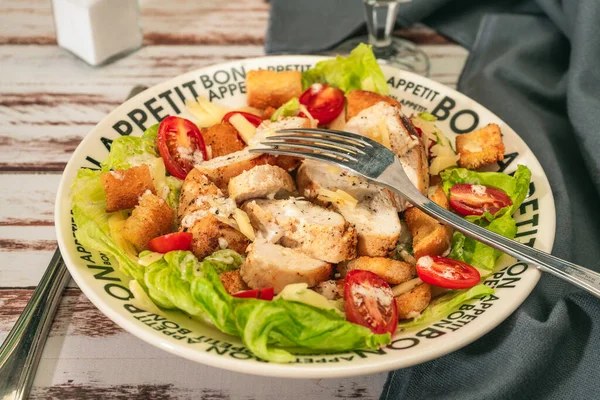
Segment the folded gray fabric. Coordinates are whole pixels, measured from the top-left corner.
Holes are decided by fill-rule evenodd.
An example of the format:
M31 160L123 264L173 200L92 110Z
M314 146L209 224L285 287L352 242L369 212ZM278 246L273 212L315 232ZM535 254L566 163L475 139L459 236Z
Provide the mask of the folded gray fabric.
M521 1L416 0L401 7L399 22L404 25L421 20L470 49L471 53L458 85L459 90L478 101L498 115L519 133L541 162L551 184L556 204L557 232L553 254L600 271L600 142L600 31L596 28L600 17L600 2L596 0L562 1L553 0ZM391 373L382 392L383 399L535 399L600 398L600 301L549 275L544 275L530 296L518 310L497 328L465 348L430 362ZM325 50L364 28L361 1L273 0L267 47L270 52L307 52ZM339 9L340 18L331 18Z

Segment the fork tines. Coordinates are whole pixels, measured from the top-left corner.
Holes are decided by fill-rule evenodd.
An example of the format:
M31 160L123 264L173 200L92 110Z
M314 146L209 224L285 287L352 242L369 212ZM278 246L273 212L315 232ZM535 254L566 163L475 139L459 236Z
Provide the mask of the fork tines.
M269 136L262 141L261 145L266 147L250 151L259 151L282 155L288 155L298 157L315 159L321 161L332 161L343 164L354 163L359 162L359 157L368 154L362 150L373 147L367 138L350 133L340 131L320 129L301 128L299 129L284 129L276 131L277 135Z

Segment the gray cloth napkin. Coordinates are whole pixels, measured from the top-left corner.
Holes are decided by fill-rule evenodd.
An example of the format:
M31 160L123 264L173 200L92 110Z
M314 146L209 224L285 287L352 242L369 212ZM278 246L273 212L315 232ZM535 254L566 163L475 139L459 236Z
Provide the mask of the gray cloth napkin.
M472 51L458 85L459 90L489 108L515 129L537 156L550 180L556 204L557 228L553 254L600 272L600 55L600 0L532 0L528 1L494 0L417 0L401 6L398 23L405 26L420 20ZM536 288L519 309L497 328L465 348L430 362L391 373L381 395L382 399L595 399L600 397L600 300L545 273ZM365 30L360 0L272 0L270 23L266 45L267 53L311 53L329 48L352 35Z

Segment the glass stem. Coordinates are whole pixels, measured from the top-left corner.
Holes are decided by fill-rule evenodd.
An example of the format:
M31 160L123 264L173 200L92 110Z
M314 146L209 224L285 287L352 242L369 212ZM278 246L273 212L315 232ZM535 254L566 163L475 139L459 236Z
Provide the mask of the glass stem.
M374 52L377 57L387 56L392 50L392 43L391 34L394 27L398 12L399 0L364 0L364 7L368 30L368 36L369 42L373 47Z

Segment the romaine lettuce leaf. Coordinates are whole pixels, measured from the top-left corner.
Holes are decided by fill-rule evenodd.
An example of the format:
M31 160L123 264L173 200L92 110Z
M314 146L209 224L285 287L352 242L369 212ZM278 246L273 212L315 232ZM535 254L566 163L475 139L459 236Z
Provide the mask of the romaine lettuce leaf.
M389 91L387 83L370 45L360 44L353 50L348 57L337 56L335 60L327 60L318 62L313 68L306 71L302 74L303 87L305 90L311 85L315 83L326 83L347 92L354 89L360 89L372 91L382 94L387 95Z
M344 351L354 349L371 349L390 342L390 335L375 335L369 329L347 322L338 312L319 308L301 303L279 299L270 302L256 299L238 299L227 294L213 266L214 260L207 262L200 262L188 251L175 251L166 254L163 259L157 261L146 268L144 279L150 298L163 308L178 308L192 316L210 322L223 332L241 337L243 342L256 356L266 360L278 362L292 362L296 357L284 348L302 348L317 351Z
M513 203L512 206L504 208L498 211L494 217L506 214L512 215L525 199L528 193L531 177L531 172L525 165L518 165L517 169L513 176L499 172L479 172L470 170L463 168L453 168L444 170L440 173L443 183L443 189L448 196L451 186L463 183L488 186L503 190L511 199ZM472 221L481 217L467 218Z
M75 235L78 241L84 246L94 249L111 256L117 261L122 272L139 280L143 280L143 273L137 262L128 256L125 251L118 246L110 233L109 220L110 214L106 214L106 199L102 183L100 178L101 172L87 169L80 169L71 187L72 214L77 228Z
M412 329L425 327L432 322L443 318L459 308L464 303L476 298L480 298L494 293L495 290L483 284L479 284L469 289L463 290L454 290L434 299L426 309L422 312L420 316L406 322L400 322L397 329Z
M281 117L289 117L298 115L300 106L299 99L295 97L290 100L278 108L273 114L270 119L273 122L277 121Z
M155 158L159 156L156 143L156 139L158 128L158 123L147 129L144 133L142 137L126 136L122 136L114 140L111 145L111 149L108 156L101 164L102 171L119 170L123 170L135 166L143 164L151 164Z
M465 219L513 240L517 232L517 227L512 215L520 206L528 194L531 176L530 169L520 164L513 176L497 172L481 172L473 171L462 168L454 168L445 170L440 173L443 183L443 189L448 194L451 187L456 184L463 183L474 184L494 187L503 190L511 199L513 204L500 210L494 215L487 213L482 216L469 216ZM458 232L454 232L450 257L462 261L479 268L490 270L494 268L496 261L503 253Z
M217 274L238 269L245 260L244 256L231 249L222 249L224 250L219 250L204 258L202 262L210 264Z

